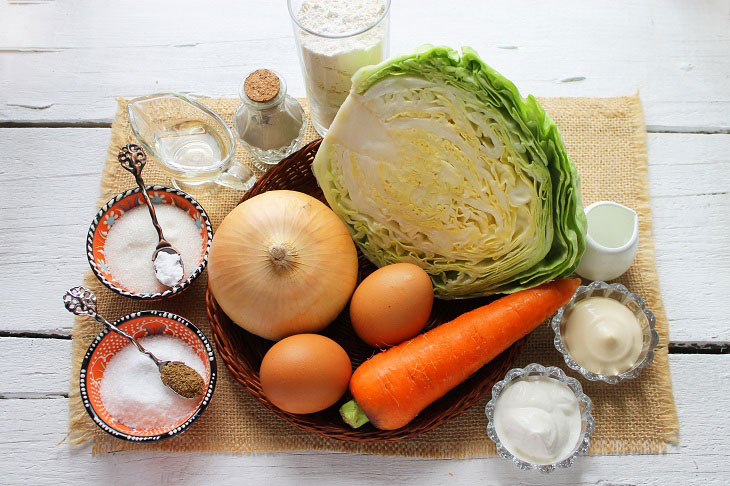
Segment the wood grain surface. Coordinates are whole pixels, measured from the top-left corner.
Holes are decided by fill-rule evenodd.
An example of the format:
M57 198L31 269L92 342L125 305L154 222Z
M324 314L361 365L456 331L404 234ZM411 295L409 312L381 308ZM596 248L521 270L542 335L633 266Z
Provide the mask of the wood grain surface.
M0 355L5 359L4 380L0 380L0 462L3 484L420 484L730 485L729 375L730 323L730 101L730 0L623 0L608 2L518 0L510 2L392 0L391 53L403 52L423 43L472 46L491 65L518 84L522 92L545 96L618 96L640 92L647 124L651 198L659 282L668 315L672 345L671 370L680 419L680 445L659 456L604 456L581 458L573 468L545 476L523 473L501 459L433 460L309 452L261 455L118 453L93 457L87 448L73 449L61 442L66 434L71 317L61 306L61 296L88 268L82 246L95 205L116 97L172 91L215 96L235 96L243 73L264 66L282 72L293 96L305 96L285 1L200 2L170 1L10 0L0 3L0 249L4 266L0 286L5 302L0 308Z

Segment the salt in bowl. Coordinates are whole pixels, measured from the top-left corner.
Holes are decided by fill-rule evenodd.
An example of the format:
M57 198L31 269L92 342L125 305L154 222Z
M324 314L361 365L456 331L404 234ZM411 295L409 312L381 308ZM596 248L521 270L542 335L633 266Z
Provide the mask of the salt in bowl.
M179 293L188 288L192 283L203 271L207 265L210 246L213 235L211 223L205 211L195 199L182 191L167 186L146 186L153 204L166 204L173 205L184 210L193 221L200 231L203 242L199 263L187 278L174 287L168 288L161 292L147 293L136 292L126 288L115 279L107 264L104 249L105 244L108 233L113 224L123 216L125 212L145 204L140 188L134 188L119 194L104 205L93 219L88 232L86 247L88 261L95 276L107 287L118 294L136 299L155 300L166 298ZM150 267L152 262L150 253Z
M135 442L148 442L157 441L178 435L187 429L203 412L210 402L215 388L217 373L216 359L211 345L206 337L197 327L187 320L172 313L153 310L149 310L126 315L113 324L138 339L148 336L167 335L175 337L185 342L202 361L205 368L204 378L205 392L200 398L194 410L188 415L169 427L151 428L139 428L131 427L115 419L104 407L101 397L101 384L107 364L121 349L128 345L133 346L127 339L105 328L96 337L89 347L83 359L80 372L80 393L83 405L93 421L104 431L118 438Z

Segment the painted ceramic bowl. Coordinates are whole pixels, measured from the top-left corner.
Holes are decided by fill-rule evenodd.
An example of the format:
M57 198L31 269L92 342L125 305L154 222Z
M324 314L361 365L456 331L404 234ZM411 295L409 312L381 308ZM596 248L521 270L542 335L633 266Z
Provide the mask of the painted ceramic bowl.
M173 336L187 343L204 364L205 370L204 379L207 389L191 413L171 426L162 428L137 428L126 425L117 420L105 409L101 397L101 384L107 364L121 349L128 345L132 345L127 339L105 328L93 341L85 354L80 371L80 393L83 404L92 419L101 429L118 438L136 442L145 442L156 441L172 437L183 432L199 417L208 405L214 392L217 375L216 359L211 345L206 337L197 327L187 320L174 314L162 311L148 310L127 315L113 324L137 339L147 336L164 335Z
M207 265L210 246L213 235L211 223L205 211L196 200L186 193L177 189L164 186L145 186L154 205L161 204L173 205L184 210L195 223L199 230L203 241L199 263L186 279L177 285L161 292L147 293L136 292L127 288L116 280L106 261L105 250L105 242L110 229L126 212L136 207L145 205L142 193L139 188L130 189L118 195L107 203L100 209L90 225L86 243L87 257L92 270L98 279L107 287L118 294L137 299L156 300L178 294L190 286L193 281L201 274ZM150 253L150 267L152 262Z

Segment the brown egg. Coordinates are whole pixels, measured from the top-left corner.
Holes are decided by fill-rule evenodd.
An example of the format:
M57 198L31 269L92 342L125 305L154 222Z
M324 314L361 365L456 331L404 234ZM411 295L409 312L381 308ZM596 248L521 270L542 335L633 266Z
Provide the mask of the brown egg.
M350 305L350 316L354 330L361 339L372 346L384 347L396 345L413 337L422 331L430 315L433 303L433 289L431 279L425 271L416 265L408 263L399 263L380 268L363 280L354 292Z
M278 407L287 412L301 414L313 413L324 409L334 404L340 399L347 389L352 371L351 362L345 350L333 340L317 334L298 334L286 338L273 345L263 358L260 370L260 380L264 395Z

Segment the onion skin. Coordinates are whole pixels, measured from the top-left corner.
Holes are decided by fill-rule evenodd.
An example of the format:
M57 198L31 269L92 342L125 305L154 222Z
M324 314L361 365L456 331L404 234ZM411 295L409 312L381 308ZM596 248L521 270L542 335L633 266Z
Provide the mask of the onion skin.
M343 222L323 203L305 194L294 191L269 191L245 201L228 214L219 227L212 241L208 268L210 289L222 309L237 325L254 334L269 340L278 340L294 334L318 332L332 322L348 303L357 282L358 265L356 248Z

